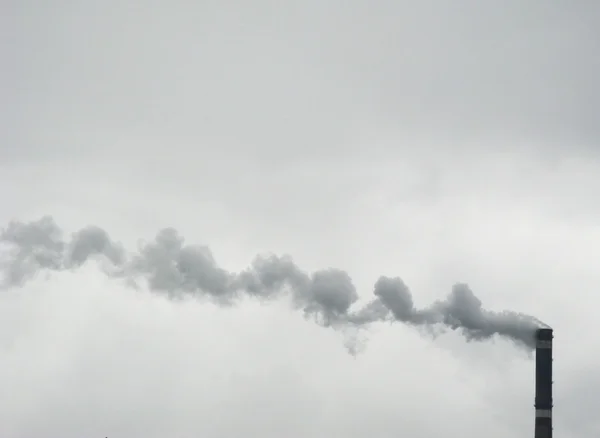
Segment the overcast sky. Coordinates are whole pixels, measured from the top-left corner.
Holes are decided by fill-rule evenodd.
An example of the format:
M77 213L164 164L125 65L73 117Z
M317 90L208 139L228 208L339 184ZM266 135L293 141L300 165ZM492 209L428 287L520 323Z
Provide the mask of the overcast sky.
M337 267L348 272L366 302L379 275L400 276L411 289L418 307L446 297L455 282L467 282L488 309L513 309L535 315L555 327L555 433L564 438L590 437L600 435L600 342L597 337L600 234L600 4L592 1L409 1L305 0L301 2L252 1L3 1L0 28L3 91L0 106L0 224L49 214L69 233L93 223L132 250L164 227L175 227L189 242L209 245L221 267L240 271L259 253L291 254L303 270ZM8 438L290 437L295 438L490 437L533 436L534 366L528 355L505 340L470 344L455 332L433 340L400 323L371 326L364 351L352 358L345 349L343 335L306 320L284 300L267 304L246 300L231 309L197 301L172 302L159 294L129 289L90 264L78 271L41 275L24 286L0 293L0 436Z

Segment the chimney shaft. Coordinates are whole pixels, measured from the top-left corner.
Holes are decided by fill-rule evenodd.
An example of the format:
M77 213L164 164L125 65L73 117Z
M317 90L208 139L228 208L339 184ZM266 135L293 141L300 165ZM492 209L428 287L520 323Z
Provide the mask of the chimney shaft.
M552 394L552 348L553 330L549 328L543 328L536 331L536 384L535 407L535 438L552 438L552 409L553 405Z

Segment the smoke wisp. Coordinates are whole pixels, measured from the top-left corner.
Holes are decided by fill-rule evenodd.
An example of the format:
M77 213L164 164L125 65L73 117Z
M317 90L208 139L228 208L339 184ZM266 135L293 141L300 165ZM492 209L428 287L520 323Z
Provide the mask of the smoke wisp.
M325 269L310 274L301 270L289 256L264 255L256 257L247 269L237 273L227 271L219 266L207 246L187 244L175 229L169 228L159 231L153 240L140 245L136 252L129 253L119 244L113 241L105 230L95 226L89 226L73 233L68 240L51 216L29 222L12 221L1 231L0 244L3 249L0 265L3 288L19 287L41 270L59 271L76 269L92 259L100 261L104 272L111 277L126 280L128 285L135 287L142 281L151 291L177 296L182 294L203 295L222 305L231 305L243 294L265 300L275 299L285 294L291 297L294 306L323 326L354 330L382 321L397 321L409 325L430 328L436 327L460 331L469 340L485 340L497 335L507 338L524 347L531 349L535 348L535 330L545 325L534 317L511 311L496 312L484 309L481 302L465 283L455 284L447 298L422 309L415 308L410 290L400 278L380 277L374 285L373 298L367 305L357 308L358 294L348 273L338 269ZM351 352L356 348L347 345Z

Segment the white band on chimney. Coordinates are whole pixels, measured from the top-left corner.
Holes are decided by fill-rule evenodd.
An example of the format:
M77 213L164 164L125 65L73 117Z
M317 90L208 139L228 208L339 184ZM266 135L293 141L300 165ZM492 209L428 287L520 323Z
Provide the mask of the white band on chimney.
M536 347L536 348L541 349L551 349L552 347L552 341L550 340L537 340Z
M536 418L552 418L552 410L536 409Z

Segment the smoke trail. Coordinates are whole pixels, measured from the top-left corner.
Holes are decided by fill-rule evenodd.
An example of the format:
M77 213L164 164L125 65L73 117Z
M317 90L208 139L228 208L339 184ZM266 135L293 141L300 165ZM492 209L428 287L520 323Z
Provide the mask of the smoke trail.
M223 305L230 305L243 294L265 300L276 299L284 294L291 296L294 306L323 326L350 330L353 334L358 329L379 321L397 321L414 326L446 328L459 331L469 340L485 340L497 335L510 339L522 346L533 349L535 330L544 325L534 317L510 311L496 312L484 309L481 302L465 284L456 284L447 298L423 309L415 308L410 290L400 278L380 277L375 284L373 300L362 308L354 309L359 297L350 277L346 272L336 269L322 270L309 274L301 270L289 256L257 256L247 269L238 273L229 272L218 266L208 247L199 245L188 245L174 228L160 230L153 241L141 245L135 253L129 254L101 228L90 226L75 232L67 242L61 230L49 215L36 221L26 222L12 221L0 233L0 242L7 250L0 264L3 288L21 286L41 269L58 271L76 269L91 259L100 260L107 276L128 280L129 285L135 285L141 280L153 291L176 296L182 294L202 294ZM347 347L352 351L356 349L354 345Z

